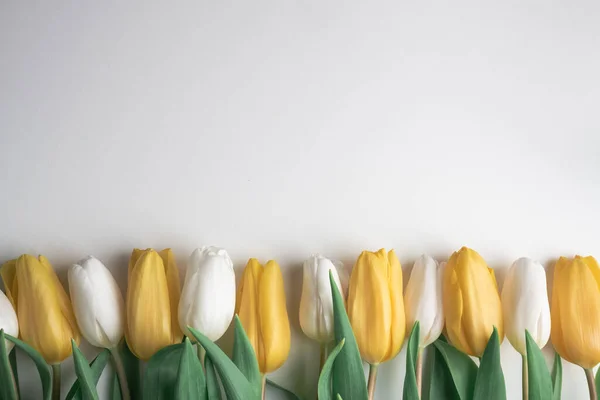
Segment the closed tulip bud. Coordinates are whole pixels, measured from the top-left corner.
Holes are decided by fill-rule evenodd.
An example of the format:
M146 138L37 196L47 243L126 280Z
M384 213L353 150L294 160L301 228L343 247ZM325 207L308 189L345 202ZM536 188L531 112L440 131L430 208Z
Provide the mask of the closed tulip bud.
M205 247L195 250L191 255L189 261L179 305L179 321L181 329L190 337L194 337L187 330L188 325L199 331L213 341L219 339L225 332L230 324L234 314L236 301L236 284L233 264L225 249L214 247Z
M446 329L448 338L453 345L464 353L477 357L481 357L495 326L501 342L504 336L502 308L494 271L488 267L485 261L478 253L471 249L464 247L457 252L453 253L444 270L443 289L443 306L446 322Z
M140 359L147 360L162 348L172 344L180 343L183 336L179 326L178 317L178 307L180 295L180 289L179 274L172 251L168 249L157 252L152 249L141 250L134 249L130 258L128 274L128 287L126 301L126 308L127 322L125 332L127 342L132 352Z
M105 348L115 348L123 338L125 322L125 313L123 297L115 280L110 272L101 261L90 256L79 261L70 268L68 273L69 289L77 322L83 336L93 346Z
M343 272L341 263L332 261L320 255L314 255L305 261L303 267L303 281L299 315L300 325L303 331L308 337L321 343L325 344L333 340L334 336L333 325L333 304L329 273L331 273L341 293L345 293L338 271L338 267Z
M504 327L506 336L513 347L522 355L526 355L525 331L527 330L540 349L544 347L550 336L550 312L547 293L545 270L541 264L528 258L520 258L513 263L505 279L501 295L501 299L504 319Z
M551 339L555 349L563 359L589 370L600 362L600 268L596 260L592 256L584 257L577 256L573 259L561 257L555 265L553 282L551 312Z
M22 255L18 259L9 261L3 265L0 271L6 290L7 296L15 308L19 322L19 327L21 338L39 352L48 364L58 364L72 354L71 339L79 343L80 335L69 298L48 260L42 256L36 257L29 255Z
M259 369L262 374L268 373L277 369L284 363L288 356L290 348L291 336L286 304L283 279L279 266L274 260L268 261L264 267L255 259L250 259L243 273L243 277L238 289L236 309L243 327L253 347L259 365Z
M359 257L351 274L348 292L348 315L363 360L374 365L387 361L396 356L402 346L405 336L406 324L402 290L403 286L401 265L393 250L388 253L383 248L376 252L363 251Z
M415 322L419 321L420 328L419 347L423 348L434 342L440 335L444 326L444 317L442 303L442 288L443 268L445 263L439 265L436 260L426 255L422 255L414 264L407 286L405 294L405 308L407 324L407 328L411 329Z
M5 333L10 335L14 337L18 337L19 331L17 316L15 311L11 303L2 291L0 291L0 330L4 330ZM6 345L7 353L11 353L10 352L14 344L6 339Z

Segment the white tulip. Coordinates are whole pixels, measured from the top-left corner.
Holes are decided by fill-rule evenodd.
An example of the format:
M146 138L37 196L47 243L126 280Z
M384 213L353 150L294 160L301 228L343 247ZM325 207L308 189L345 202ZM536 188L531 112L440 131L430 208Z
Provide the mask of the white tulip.
M181 330L191 337L187 327L189 326L199 331L213 341L219 339L225 332L231 323L235 311L236 297L236 282L232 262L226 250L221 248L209 246L194 250L190 257L179 304L178 314Z
M113 276L101 261L92 256L88 256L70 267L68 273L69 291L77 323L84 338L93 346L105 348L115 348L123 338L125 322L125 311L122 293Z
M442 280L445 263L440 264L430 256L424 254L415 261L405 292L405 309L407 325L407 329L410 331L416 321L419 321L420 330L419 347L423 348L432 343L440 336L444 326L444 316L442 304Z
M525 330L527 330L540 348L544 347L549 339L551 324L549 304L547 295L546 278L545 270L541 264L528 258L520 258L513 263L505 279L501 297L503 312L505 334L512 345L521 355L526 355Z
M334 339L333 304L329 274L330 270L336 284L344 297L347 284L347 275L343 269L342 263L338 261L334 261L319 255L313 255L303 263L303 283L299 314L300 325L304 333L310 338L324 344L328 343Z
M18 337L19 331L17 316L15 311L11 303L4 293L0 290L0 329L3 329L5 333L10 335L14 337ZM12 349L14 344L6 339L6 348L8 354Z

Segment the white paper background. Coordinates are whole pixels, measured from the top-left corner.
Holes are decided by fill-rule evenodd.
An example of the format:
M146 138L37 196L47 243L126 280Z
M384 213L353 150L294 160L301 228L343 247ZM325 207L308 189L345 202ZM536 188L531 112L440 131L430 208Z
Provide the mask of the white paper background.
M362 249L396 248L405 269L405 281L415 257L425 251L443 260L463 244L478 249L503 280L503 270L518 256L533 256L549 266L558 255L600 254L600 3L594 0L481 2L475 1L314 2L285 0L242 2L88 2L0 2L0 262L25 252L46 254L65 283L67 266L89 253L105 260L125 290L128 253L134 247L173 247L183 271L186 256L197 246L212 244L227 247L239 272L249 257L278 259L284 271L294 343L288 362L271 378L305 395L314 393L319 349L300 333L297 314L301 287L301 261L314 251L352 263ZM404 373L404 353L381 368L376 398L399 399ZM520 358L507 342L502 350L509 399L520 397ZM576 366L564 365L564 397L578 399L587 397L583 373ZM31 363L21 363L24 398L38 398L39 384ZM73 378L72 363L65 363L65 393ZM83 347L89 357L96 350Z

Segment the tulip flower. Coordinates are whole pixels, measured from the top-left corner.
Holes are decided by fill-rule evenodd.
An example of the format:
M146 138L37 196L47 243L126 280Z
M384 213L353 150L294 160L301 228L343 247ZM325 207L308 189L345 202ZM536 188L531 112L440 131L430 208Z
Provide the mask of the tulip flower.
M504 320L504 327L506 336L513 347L524 356L526 356L525 330L527 330L540 348L544 347L550 336L550 310L548 301L545 270L541 264L528 258L520 258L514 262L509 270L504 282L501 298Z
M300 325L304 333L310 338L317 341L322 344L326 344L330 342L334 339L333 323L333 302L329 274L331 273L341 293L345 292L338 272L338 268L343 275L343 271L341 263L332 261L320 255L314 255L305 261L303 267L303 281L299 315Z
M242 279L238 289L236 309L243 327L253 347L259 366L259 370L263 375L277 369L284 363L288 356L290 348L291 335L286 305L283 278L278 264L271 259L264 267L253 257L248 263L243 273Z
M443 306L446 322L446 329L450 342L458 349L467 354L477 357L481 357L495 326L501 342L504 336L502 308L494 271L488 267L484 259L474 250L464 247L457 252L453 253L444 270L443 287Z
M0 329L3 329L5 333L10 335L14 337L18 337L19 331L17 316L15 311L11 303L4 293L0 290ZM12 349L13 343L7 340L6 341L6 348L8 354Z
M362 358L370 364L375 365L395 357L400 350L404 341L406 326L402 290L403 286L401 265L393 250L388 253L383 248L376 252L363 251L359 257L351 274L348 292L348 315Z
M407 286L404 299L407 325L407 329L411 329L416 321L419 321L420 327L419 348L424 348L435 341L440 335L444 326L444 316L442 304L442 289L443 267L438 264L436 260L426 255L422 255L414 264Z
M555 349L566 360L589 370L600 362L600 269L596 260L592 256L584 257L577 256L573 259L561 257L555 265L552 294L551 317L551 339Z
M147 360L162 348L172 344L180 343L183 336L179 326L178 317L178 307L180 295L180 289L179 274L172 251L168 249L157 252L152 249L141 250L134 249L130 258L128 274L128 287L126 299L126 306L127 322L125 332L127 342L132 352L140 359Z
M124 301L120 290L115 280L110 272L101 261L89 255L75 264L69 269L68 276L69 288L76 320L83 336L93 346L110 349L116 347L122 339L124 333L125 317Z
M41 354L47 363L57 366L72 353L71 339L79 343L80 335L69 298L52 267L49 261L43 256L36 257L29 255L22 255L18 259L9 261L0 268L0 272L6 289L7 296L15 308L19 322L19 326L21 338Z
M188 325L199 331L213 341L219 339L225 332L230 324L234 314L236 301L236 282L232 262L225 249L214 247L205 247L196 250L190 255L179 306L179 322L181 328L190 338L194 338L187 330Z

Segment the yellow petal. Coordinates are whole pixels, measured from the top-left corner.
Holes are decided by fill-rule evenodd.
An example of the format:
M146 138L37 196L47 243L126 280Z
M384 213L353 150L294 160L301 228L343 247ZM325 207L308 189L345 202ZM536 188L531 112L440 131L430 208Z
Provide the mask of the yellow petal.
M600 362L600 270L596 261L591 257L584 257L577 256L572 260L561 257L555 266L554 279L554 287L552 292L551 329L552 340L557 351L563 358L584 368L591 368Z
M126 303L127 319L126 339L131 350L140 359L147 360L160 349L173 343L171 310L168 283L162 258L155 250L147 249L140 254L135 251L131 258L138 256L136 262L130 269Z
M362 359L371 364L377 364L383 361L388 353L391 341L392 308L390 291L387 274L388 264L387 255L383 249L375 253L363 250L357 261L350 278L348 300L348 316L353 329Z
M248 262L244 270L241 282L238 288L238 294L236 299L237 305L236 309L237 313L256 355L260 370L264 372L265 362L265 352L260 339L260 328L258 300L259 283L263 272L263 268L255 258L251 258Z
M464 311L463 297L456 272L458 253L454 252L447 263L444 273L443 282L443 305L446 322L445 327L446 335L454 346L465 353L470 354L474 353L466 339L465 333L462 327L462 318Z
M3 281L8 299L10 300L15 310L17 309L18 289L18 282L16 279L16 259L5 262L0 269L0 275Z
M278 264L274 260L268 261L263 270L259 285L258 298L261 334L265 356L265 363L261 370L262 374L271 372L277 369L284 363L288 356L290 348L291 337L288 316L287 312L283 278Z
M405 338L406 325L404 304L403 295L403 285L402 270L400 262L393 249L388 254L388 262L389 266L388 277L388 282L392 312L392 320L390 342L388 349L383 361L387 361L395 357L401 349Z
M140 257L148 250L152 250L150 249L144 250L142 249L134 248L131 255L128 266L128 282L132 281L131 280L131 273Z
M71 354L71 339L79 340L79 332L73 316L71 305L65 292L49 262L43 256L38 259L29 255L23 255L17 259L15 276L19 286L17 304L17 314L22 339L38 351L49 364L56 364L61 362Z
M503 337L503 322L500 299L494 274L490 270L482 257L473 250L463 247L450 258L444 276L444 308L449 339L456 347L470 355L480 357L483 353L494 327L496 327L501 341Z
M180 284L179 271L176 264L174 255L171 249L165 249L158 253L163 260L169 293L171 316L172 344L180 343L183 337L183 336L178 319L178 309L180 297Z

